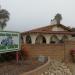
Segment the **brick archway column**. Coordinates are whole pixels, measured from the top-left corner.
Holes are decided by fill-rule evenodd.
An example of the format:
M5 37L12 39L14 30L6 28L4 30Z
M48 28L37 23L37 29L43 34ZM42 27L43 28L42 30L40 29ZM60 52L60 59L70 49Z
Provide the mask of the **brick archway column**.
M26 44L26 34L25 36L24 34L23 39L24 44Z
M61 40L63 37L63 35L56 35L59 40Z
M46 44L50 44L50 39L51 35L49 34L44 34L44 36L46 40Z
M38 34L31 34L30 37L31 35L32 44L35 44L36 39L37 35Z

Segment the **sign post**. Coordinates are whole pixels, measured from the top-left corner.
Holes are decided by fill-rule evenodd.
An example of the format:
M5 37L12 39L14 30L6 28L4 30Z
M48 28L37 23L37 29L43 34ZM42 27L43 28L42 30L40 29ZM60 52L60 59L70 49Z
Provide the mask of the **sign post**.
M17 50L16 55L16 61L18 64L19 60L19 52Z

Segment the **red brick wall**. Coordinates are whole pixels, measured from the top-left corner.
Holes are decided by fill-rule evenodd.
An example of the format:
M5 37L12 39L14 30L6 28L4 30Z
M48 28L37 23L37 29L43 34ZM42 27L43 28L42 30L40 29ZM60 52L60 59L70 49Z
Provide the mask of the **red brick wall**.
M50 56L50 58L59 59L65 60L64 59L67 61L70 61L71 60L70 51L71 49L75 48L75 41L67 41L63 44L48 44L50 45L42 44L34 44L36 45L29 44L23 45L26 46L28 48L30 56L36 56L41 55Z
M71 54L70 56L70 51L71 49L75 49L75 41L68 41L66 42L65 43L65 57L66 61L72 61Z
M56 45L52 44L48 45L44 44L38 44L32 45L28 44L23 46L27 46L27 47L29 51L30 56L36 56L41 55L50 56L52 58L59 58L63 59L64 57L64 48L63 44L58 44Z

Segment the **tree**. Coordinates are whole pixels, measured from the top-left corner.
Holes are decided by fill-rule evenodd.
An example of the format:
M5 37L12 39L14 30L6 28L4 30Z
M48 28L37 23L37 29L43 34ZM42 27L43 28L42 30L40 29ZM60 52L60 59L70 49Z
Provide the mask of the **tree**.
M62 18L61 14L57 13L54 19L57 21L57 24L60 24L60 22L62 19Z
M9 19L9 12L5 9L0 9L0 27L2 31L5 27L6 25L6 24Z

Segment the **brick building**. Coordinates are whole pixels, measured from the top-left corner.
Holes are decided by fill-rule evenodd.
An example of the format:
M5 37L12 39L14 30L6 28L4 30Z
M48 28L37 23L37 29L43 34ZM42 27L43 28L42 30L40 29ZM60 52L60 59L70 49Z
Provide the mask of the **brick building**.
M66 60L71 60L70 51L70 50L75 48L75 33L71 28L66 26L59 23L53 23L52 21L51 25L50 25L43 27L39 28L24 32L20 35L22 35L22 44L23 42L24 46L27 46L29 50L30 55L32 56L36 56L41 55L50 56L52 58Z

